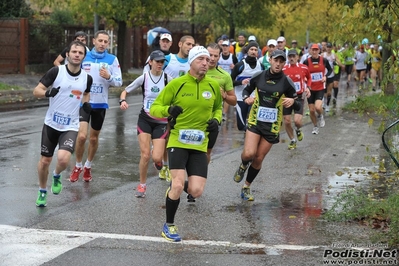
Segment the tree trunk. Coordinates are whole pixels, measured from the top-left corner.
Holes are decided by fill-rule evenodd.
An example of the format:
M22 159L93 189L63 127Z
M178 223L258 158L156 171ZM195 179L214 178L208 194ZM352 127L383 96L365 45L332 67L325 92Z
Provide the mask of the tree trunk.
M125 53L126 49L125 49L127 25L125 21L118 21L117 45L117 57L119 61L122 73L127 72L129 67L128 64L128 60L125 60L126 56Z
M389 26L387 22L383 25L383 29L388 32L388 34L387 38L384 42L387 44L392 44L392 34L393 30L392 27ZM392 56L392 52L390 49L388 50L385 45L384 49L383 47L382 60L384 66L385 64L390 57ZM393 83L389 81L385 89L385 94L388 95L393 95L395 92L395 88ZM385 67L382 68L383 74L383 80L386 75L385 70L386 72ZM390 1L383 1L387 4L389 4Z

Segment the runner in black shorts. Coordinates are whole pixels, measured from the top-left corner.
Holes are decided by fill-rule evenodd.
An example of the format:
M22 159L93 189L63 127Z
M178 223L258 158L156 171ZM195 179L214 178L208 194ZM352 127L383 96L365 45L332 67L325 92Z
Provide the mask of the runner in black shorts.
M248 127L245 137L244 148L241 154L241 163L234 175L233 180L238 183L242 181L247 168L249 168L244 185L241 190L241 199L253 202L254 198L250 191L250 187L260 170L264 159L273 145L279 142L279 134L281 127L283 116L282 112L284 107L288 108L293 106L295 110L299 110L301 106L300 102L296 100L297 96L295 86L291 79L286 76L282 71L286 61L286 54L281 50L275 50L270 55L269 61L271 65L270 68L251 78L249 85L243 90L242 97L244 102L249 101L251 93L255 91L255 98L248 119ZM283 94L286 97L282 98Z
M296 149L297 142L295 136L297 137L298 141L302 141L304 136L303 132L301 131L304 103L304 97L302 96L308 97L310 96L311 76L309 70L307 66L298 62L299 57L298 53L295 48L288 51L288 55L289 63L284 66L283 69L284 74L288 76L293 81L301 106L300 110L294 110L293 106L283 109L283 114L285 130L290 140L290 142L287 149L291 150ZM294 121L296 134L294 135L291 119L293 111L294 113Z
M74 40L67 49L66 56L68 60L68 64L54 67L47 71L33 91L34 96L38 98L42 98L46 97L50 99L42 131L41 144L41 157L37 167L39 179L39 188L38 197L36 201L36 206L44 208L47 204L47 184L49 169L55 150L58 144L57 159L57 163L52 175L52 181L51 190L53 194L58 194L62 191L61 174L67 167L71 156L74 151L75 143L79 128L79 114L80 104L84 101L82 109L86 112L90 113L91 107L88 102L90 97L90 88L93 82L92 77L85 72L81 70L81 63L86 53L86 49L84 44Z
M162 70L165 60L165 56L163 52L159 50L155 50L150 54L150 58L148 62L150 69L127 86L120 96L120 109L127 110L129 106L126 100L127 94L137 89L141 89L143 94L143 103L137 123L137 133L140 150L140 160L139 164L140 182L136 189L136 197L141 198L145 197L147 185L146 183L147 177L148 167L151 157L154 163L154 167L161 172L164 167L163 158L166 146L166 140L169 133L167 125L167 117L161 118L154 117L149 114L151 105L172 78ZM160 178L170 181L170 171L166 176L159 175ZM151 149L151 143L153 148Z
M221 94L225 104L232 105L230 106L235 106L237 102L237 99L235 94L232 80L230 75L224 70L217 66L220 56L220 46L216 43L211 43L206 47L210 55L209 68L206 75L216 80L219 84ZM213 132L209 132L208 138L209 138L207 154L208 159L208 163L210 162L211 154L213 148L216 142L217 138L220 129L220 125L218 130Z
M75 166L70 174L69 178L70 182L75 182L79 180L79 176L83 171L83 180L89 183L92 179L92 162L99 146L99 137L105 117L106 111L109 107L108 102L109 87L118 87L122 86L122 74L118 59L113 55L107 52L110 41L110 37L107 31L101 30L95 33L93 40L93 49L88 52L82 63L82 69L93 77L93 83L90 92L90 103L93 110L88 116L81 112L80 125L76 144L75 157L76 161ZM83 157L87 139L88 143L86 162L83 165ZM91 124L89 128L90 121Z
M169 115L171 127L167 146L172 180L171 185L167 191L165 200L166 212L166 218L161 235L169 241L180 242L181 238L174 223L180 200L181 195L184 191L196 198L202 195L206 184L208 165L207 158L208 138L209 132L217 131L222 117L222 99L218 82L207 75L210 57L208 50L202 46L194 46L189 52L188 61L190 65L190 71L182 76L174 79L162 90L151 106L150 115L161 118Z

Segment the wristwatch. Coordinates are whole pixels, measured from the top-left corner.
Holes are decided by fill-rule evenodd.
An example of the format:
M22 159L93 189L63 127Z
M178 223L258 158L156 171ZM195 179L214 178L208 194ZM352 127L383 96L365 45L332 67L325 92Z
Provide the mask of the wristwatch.
M126 102L126 100L125 99L121 99L120 98L119 103L121 106L122 102Z

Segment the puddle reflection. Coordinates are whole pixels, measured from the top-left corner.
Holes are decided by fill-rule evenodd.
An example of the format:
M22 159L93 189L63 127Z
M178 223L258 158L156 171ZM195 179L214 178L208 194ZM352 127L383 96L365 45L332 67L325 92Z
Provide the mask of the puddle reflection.
M272 243L285 243L295 245L301 245L313 239L312 235L317 224L322 212L323 196L321 187L317 187L310 191L305 193L287 192L282 193L279 199L272 199L264 203L255 203L248 205L246 201L241 205L225 207L225 211L242 213L245 218L252 233L241 236L242 240L252 243L264 243L266 239Z

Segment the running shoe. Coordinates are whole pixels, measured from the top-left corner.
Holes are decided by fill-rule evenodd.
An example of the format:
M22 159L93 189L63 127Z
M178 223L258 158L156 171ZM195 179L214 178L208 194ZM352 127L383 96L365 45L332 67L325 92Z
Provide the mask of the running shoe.
M161 170L159 171L159 175L158 175L160 179L165 180L166 180L167 177L166 166L163 166Z
M36 206L39 207L46 207L47 203L47 191L41 190L39 190L38 193L38 197L36 201Z
M321 114L318 118L319 121L318 122L319 127L324 127L325 126L325 122L323 114L322 116Z
M248 166L249 165L245 166L241 163L233 178L234 181L238 183L241 182L244 177L245 172Z
M187 197L187 201L192 203L196 201L196 199L190 194L188 194Z
M305 113L306 116L309 116L310 114L309 108Z
M86 182L88 182L92 181L91 168L84 167L83 180Z
M312 135L313 134L317 135L319 132L319 128L318 127L314 127L312 131Z
M166 180L167 182L171 182L172 178L172 176L170 170L168 166L166 166Z
M254 196L250 193L250 187L243 187L241 190L241 198L247 201L252 201L254 200Z
M177 232L178 230L176 226L174 225L168 225L165 223L163 227L163 230L161 234L166 240L174 242L180 242L181 240L181 238Z
M300 130L296 130L296 133L298 141L302 141L304 136L303 132L299 129Z
M158 163L155 163L154 161L154 166L159 172L163 167L163 163L162 162Z
M70 175L69 180L70 182L74 182L78 181L80 173L84 170L80 167L76 167L76 165Z
M138 198L144 198L146 194L146 186L144 186L140 184L139 184L136 189L136 195L134 195Z
M158 175L160 179L165 180L170 183L171 177L170 171L168 166L165 165L164 164L159 172L159 175Z
M292 150L296 149L296 141L291 141L289 145L288 146L288 150Z
M372 83L374 81L370 78L368 78L369 83Z
M327 112L331 111L330 110L330 106L328 105L326 105L325 110Z
M51 189L52 193L57 195L58 194L62 191L61 175L58 177L54 177L53 175L53 179Z
M333 106L334 109L336 106L337 101L336 98L333 98L332 100Z

